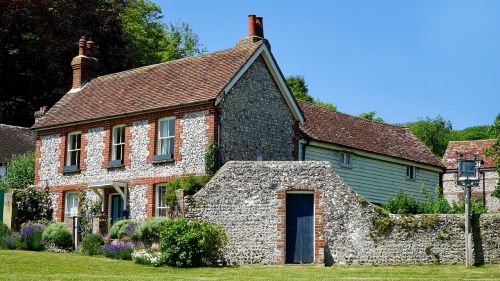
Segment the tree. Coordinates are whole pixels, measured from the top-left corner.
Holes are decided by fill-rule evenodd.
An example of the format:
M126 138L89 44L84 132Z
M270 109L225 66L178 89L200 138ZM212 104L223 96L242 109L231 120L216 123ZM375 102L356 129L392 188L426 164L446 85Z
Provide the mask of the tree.
M26 152L28 153L17 155L13 155L7 167L7 172L4 178L0 183L0 189L23 189L29 186L34 184L35 172L34 173L35 161L35 152Z
M378 113L375 111L370 111L372 112L362 113L359 116L359 117L364 119L371 120L377 122L383 123L384 121L383 119L379 117L375 118L375 115Z
M162 13L158 6L146 0L88 0L84 1L64 0L40 0L36 1L0 1L0 123L4 123L23 126L31 126L34 122L33 112L41 106L51 106L61 98L70 88L72 79L71 60L77 53L77 42L82 35L94 41L97 47L96 55L100 63L99 74L102 75L120 71L147 64L157 63L192 55L203 51L196 36L186 23L177 26L161 24Z
M421 119L416 122L406 124L415 135L435 154L441 158L446 150L452 128L451 122L444 119L440 116L435 117L437 118L432 119L428 117Z
M306 85L304 77L300 76L290 76L285 79L289 88L296 99L308 102L331 109L335 111L337 110L336 106L330 103L326 103L312 97L308 92L308 86Z
M466 128L462 130L456 130L452 131L450 138L450 140L460 141L465 140L472 140L491 139L495 138L495 135L493 129L492 131L492 126L484 125L480 125L482 126L474 126Z
M499 180L497 184L497 186L492 194L492 196L498 199L500 199L500 114L498 114L495 120L494 124L491 128L492 133L495 135L496 141L494 145L490 148L486 150L486 155L492 156L495 160L496 162L497 172L499 175Z

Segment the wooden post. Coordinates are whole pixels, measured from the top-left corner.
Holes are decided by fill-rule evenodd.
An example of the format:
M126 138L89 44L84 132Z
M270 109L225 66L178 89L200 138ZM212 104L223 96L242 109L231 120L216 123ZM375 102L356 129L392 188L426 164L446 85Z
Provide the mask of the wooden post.
M466 198L465 207L465 231L466 259L466 266L468 267L473 265L472 256L472 237L470 229L471 228L470 219L471 215L470 204L471 190L471 186L467 183L466 182L465 189L465 200Z

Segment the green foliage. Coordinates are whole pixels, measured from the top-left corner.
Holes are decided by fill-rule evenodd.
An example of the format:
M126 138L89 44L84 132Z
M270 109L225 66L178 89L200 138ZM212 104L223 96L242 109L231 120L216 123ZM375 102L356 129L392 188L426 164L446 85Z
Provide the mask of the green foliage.
M452 130L451 122L444 119L440 116L435 117L437 118L432 119L427 117L416 122L406 124L415 135L435 154L440 157L444 155L448 142L450 139L450 134Z
M164 217L154 217L147 220L140 224L137 231L139 240L143 242L145 245L149 245L159 242L160 238L160 234L161 230L165 227L165 224L168 219Z
M308 86L306 85L304 77L300 76L290 76L285 79L291 92L297 100L300 100L308 102L331 109L335 111L337 110L336 106L330 103L326 103L312 97L308 92Z
M164 229L161 233L160 245L162 253L162 262L171 266L186 267L211 266L219 264L222 257L222 251L227 241L226 236L221 225L213 225L206 221L199 220L189 221L182 219L168 220Z
M43 230L43 226L39 224L28 224L23 227L20 232L21 239L18 248L26 250L37 251L43 250L43 241L42 236Z
M109 231L109 237L112 239L122 239L126 237L134 240L138 239L136 230L137 228L137 224L138 223L133 220L129 219L124 219L116 222L112 225Z
M87 196L86 190L81 189L83 190L79 190L78 197L78 201L79 203L78 208L78 212L81 216L80 222L80 226L82 230L82 233L92 233L92 226L91 224L93 216L101 212L102 204L102 199L98 198L97 200L93 200Z
M70 249L72 246L72 237L64 223L53 223L46 227L42 234L42 238L45 243L49 243L55 246L60 249Z
M0 222L0 237L8 236L11 235L11 232L7 225L2 222Z
M407 196L403 190L399 191L395 197L389 199L385 207L390 213L397 214L416 214L418 211L418 203L413 196L414 195Z
M175 178L167 183L167 187L165 195L165 201L166 205L170 207L171 210L173 210L177 204L177 200L175 191L178 189L183 189L186 195L192 195L204 187L208 180L208 176L196 176L191 174L184 177Z
M214 175L217 171L219 167L218 168L217 161L217 146L214 141L210 141L206 152L204 157L205 159L205 172L209 175Z
M3 189L22 189L34 184L34 180L35 154L34 152L26 152L28 153L17 155L13 155L7 167L7 172L3 180L4 181L0 181L0 188Z
M28 187L23 189L18 190L14 193L14 197L17 210L17 214L16 227L26 222L41 221L46 220L50 220L52 216L51 204L51 200L49 195L48 190L42 190L38 188L32 187Z
M89 234L84 235L81 245L81 252L87 255L91 256L98 255L102 254L102 250L101 247L104 243L103 238L98 234L93 234L89 233Z
M393 225L393 222L390 217L388 211L383 208L379 206L374 206L374 208L375 214L370 217L370 220L372 224L373 230L370 231L370 235L373 240L376 241L382 236L388 233L391 229Z
M376 117L375 119L375 115L378 113L375 111L370 111L372 112L362 113L359 116L359 117L365 119L377 122L383 123L385 121L380 117Z
M474 126L466 128L462 130L454 130L452 131L450 136L450 140L459 141L472 140L476 140L491 139L495 138L495 136L492 131L491 126L485 125L481 125L483 126Z
M493 125L490 130L494 136L496 140L495 144L490 148L485 151L487 156L492 156L494 159L496 163L497 172L499 176L499 180L495 189L492 193L491 196L500 200L500 114L498 114Z
M173 60L202 53L204 51L204 47L200 45L197 35L193 33L188 24L184 23L177 26L170 23L166 25L162 22L163 16L160 6L148 0L129 0L119 15L119 19L122 26L123 35L127 43L125 47L129 53L136 54L134 65L135 67Z

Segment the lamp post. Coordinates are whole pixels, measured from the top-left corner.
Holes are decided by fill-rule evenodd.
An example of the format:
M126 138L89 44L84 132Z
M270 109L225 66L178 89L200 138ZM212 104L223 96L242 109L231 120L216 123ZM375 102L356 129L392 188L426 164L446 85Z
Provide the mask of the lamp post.
M473 186L479 186L479 170L481 162L477 155L472 159L465 159L462 157L457 158L457 184L464 187L465 203L465 239L466 251L465 255L466 261L466 266L473 266L472 248L472 236L470 223L471 211L470 203L471 197L471 191Z

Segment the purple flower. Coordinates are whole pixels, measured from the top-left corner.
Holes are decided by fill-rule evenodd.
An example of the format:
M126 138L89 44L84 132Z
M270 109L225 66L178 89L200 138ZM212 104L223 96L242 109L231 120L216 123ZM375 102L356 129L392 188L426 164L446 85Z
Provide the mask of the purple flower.
M132 249L136 246L135 245L133 242L129 241L120 241L116 243L108 244L101 246L101 247L104 252L111 253L117 253L125 249Z
M137 227L137 224L135 223L129 223L126 227L124 231L125 236L130 237L132 237Z
M24 226L21 230L20 235L26 238L27 237L32 235L36 233L42 233L43 231L43 226L38 224L34 224L32 225L28 225Z

